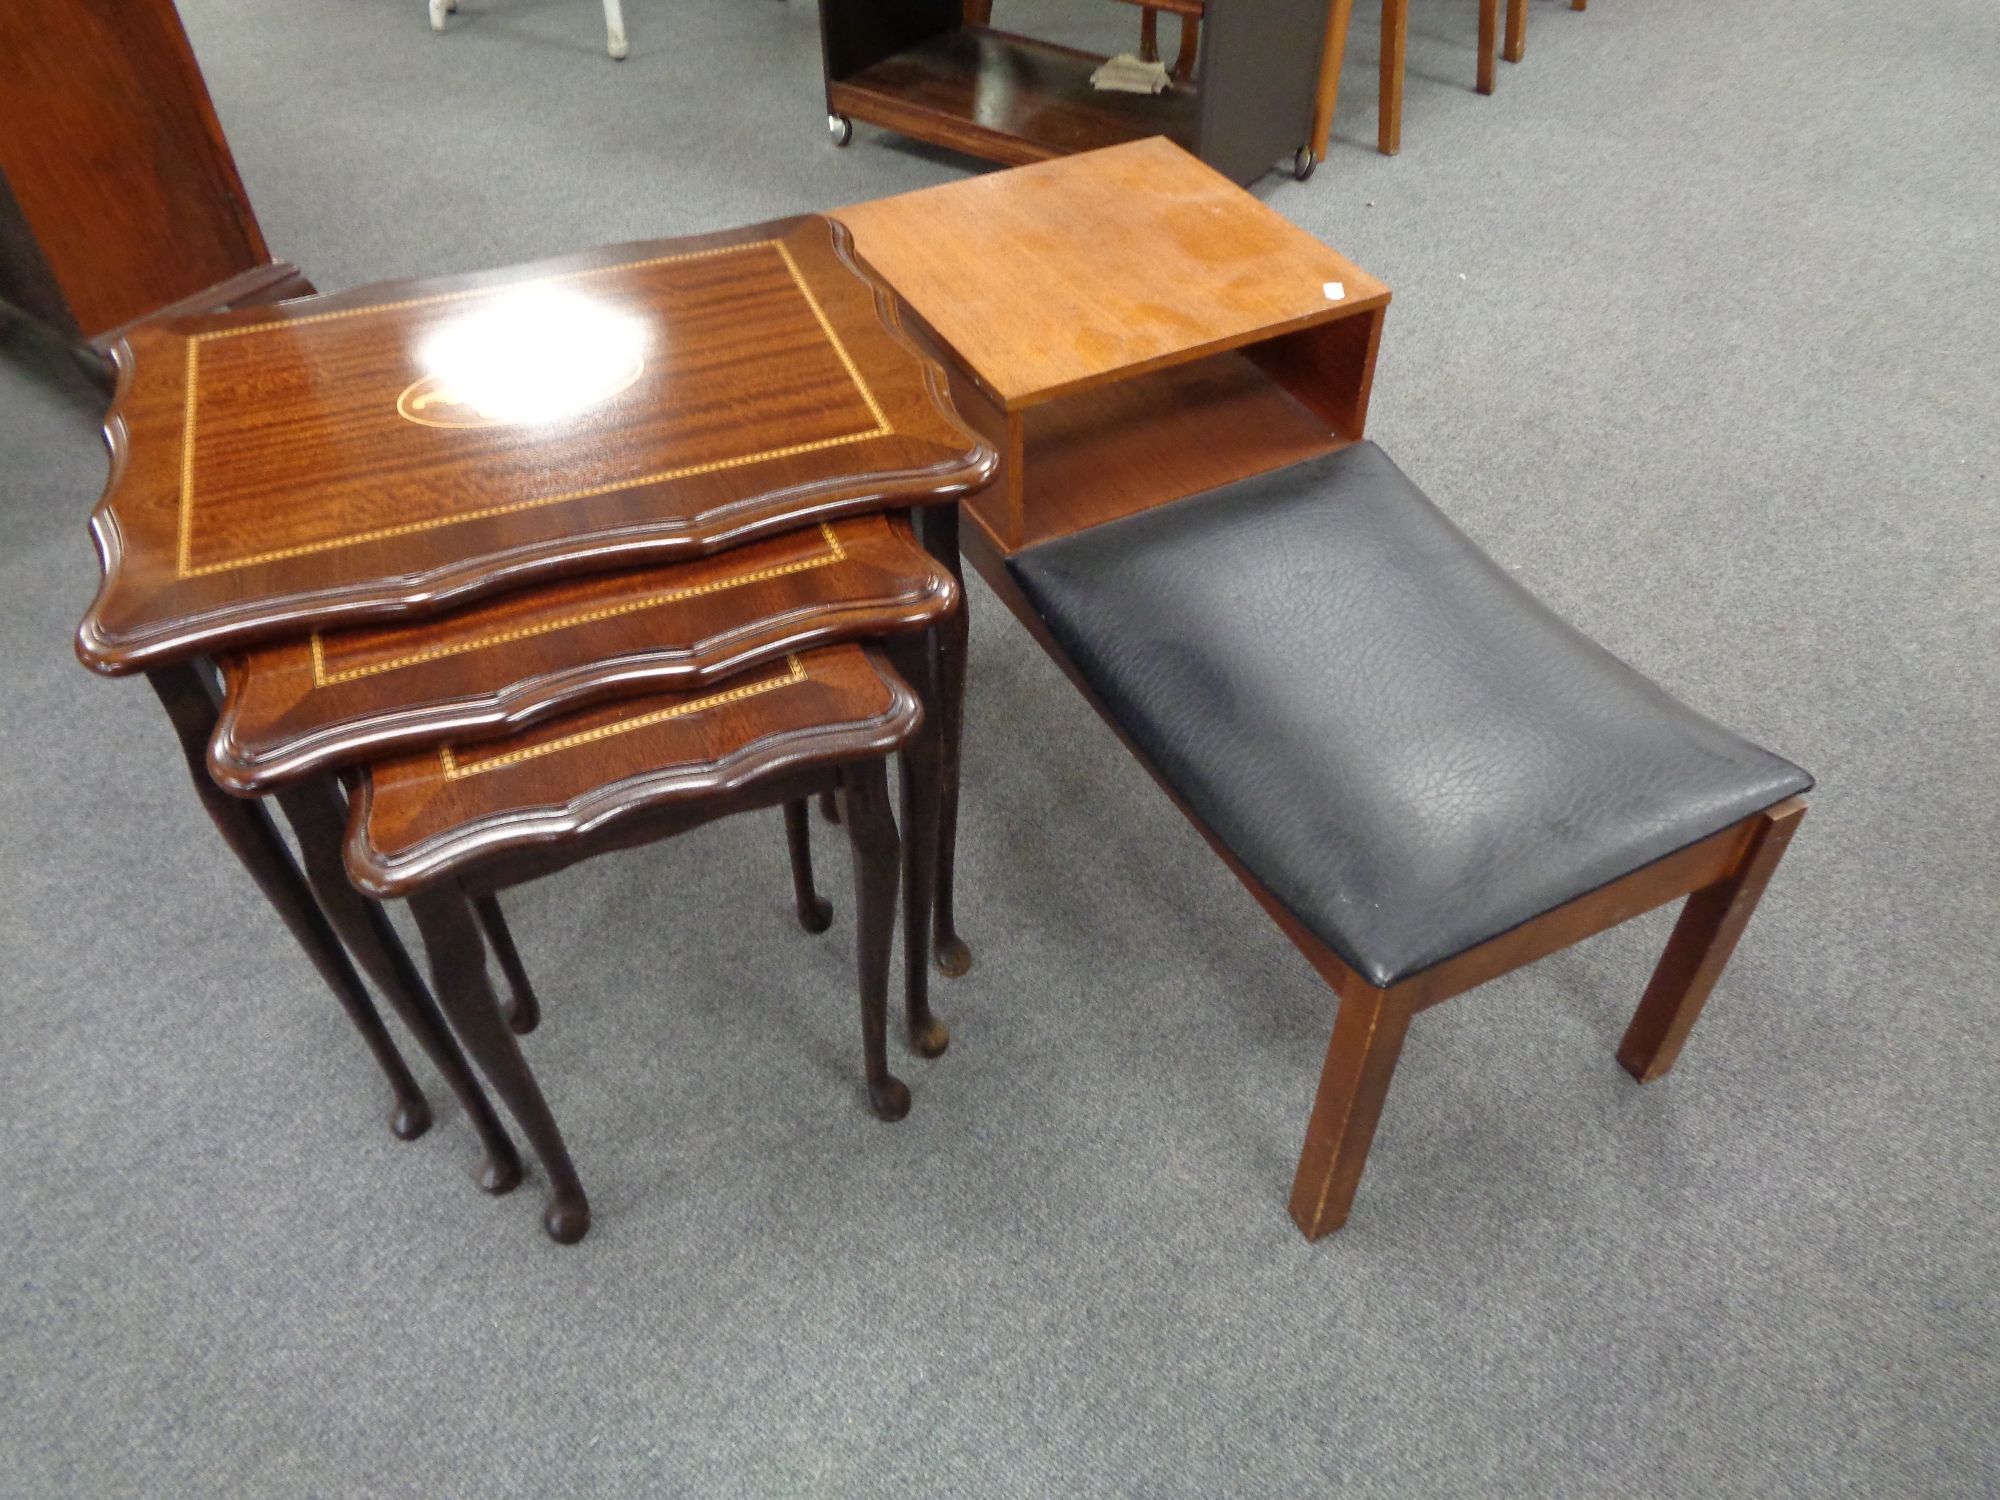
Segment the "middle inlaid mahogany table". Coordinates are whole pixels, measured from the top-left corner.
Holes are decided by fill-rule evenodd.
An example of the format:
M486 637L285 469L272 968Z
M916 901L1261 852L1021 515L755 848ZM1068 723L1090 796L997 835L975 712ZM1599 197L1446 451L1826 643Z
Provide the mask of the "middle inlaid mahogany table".
M377 763L404 753L495 756L483 743L611 700L668 691L730 697L747 672L819 644L872 641L913 687L927 722L899 741L906 926L906 1005L913 1047L928 1057L943 1051L948 1033L929 1014L925 934L932 909L941 775L935 628L959 609L958 578L916 541L905 512L827 522L702 558L526 589L414 624L317 632L309 640L225 653L219 660L226 694L208 756L214 780L242 796L279 792L319 773ZM496 904L483 894L472 901L515 992L510 1017L519 1032L533 1029L537 1006ZM810 931L823 931L831 912L812 890L810 849L803 802L785 806L800 922Z
M337 796L326 779L304 781L279 798L305 853L313 903L261 808L221 795L200 764L216 720L204 660L219 652L373 622L413 619L526 585L704 555L853 514L953 499L985 484L996 456L952 415L942 372L902 334L887 289L856 265L842 227L809 217L689 239L613 247L511 270L381 286L223 315L142 325L112 348L120 379L106 427L112 473L91 524L105 576L76 641L83 662L106 675L146 672L169 710L210 815L358 1020L368 1004L332 934L348 943L453 1079L469 1085L430 1000L382 913L339 876ZM384 1034L370 1038L407 1111L418 1095ZM494 1158L512 1154L474 1086L466 1097Z

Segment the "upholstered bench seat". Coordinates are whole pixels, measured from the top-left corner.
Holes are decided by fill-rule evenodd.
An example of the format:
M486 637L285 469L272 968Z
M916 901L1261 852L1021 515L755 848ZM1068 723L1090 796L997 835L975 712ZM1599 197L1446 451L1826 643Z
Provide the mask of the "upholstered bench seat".
M1369 988L1387 992L1665 858L1742 825L1811 787L1810 775L1689 709L1558 618L1460 532L1372 443L1365 443L1025 550L1009 562L1012 576L1105 713L1203 827L1278 905ZM1590 932L1694 888L1684 885L1586 926ZM1467 985L1457 982L1411 1000L1416 1009Z
M1558 618L1461 533L1371 442L1027 550L1012 562L1022 588L1111 714L1194 812L1277 898L1354 969L1383 988L1812 786L1808 773L1693 712Z

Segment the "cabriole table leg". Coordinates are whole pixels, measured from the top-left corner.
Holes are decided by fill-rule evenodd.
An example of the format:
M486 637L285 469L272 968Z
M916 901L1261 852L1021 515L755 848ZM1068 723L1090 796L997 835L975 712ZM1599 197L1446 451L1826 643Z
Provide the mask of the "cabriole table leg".
M346 804L329 777L304 780L277 793L277 799L298 838L312 892L336 931L398 1013L465 1108L486 1154L479 1178L480 1186L489 1193L506 1193L520 1182L521 1166L515 1148L449 1032L444 1019L381 906L355 889L345 873L342 852L346 820Z
M207 771L206 753L218 714L197 670L191 663L154 669L146 675L177 733L196 792L212 821L341 1004L388 1079L396 1100L391 1129L401 1140L419 1137L431 1123L430 1107L392 1041L361 980L262 804L230 795L217 786Z
M956 933L953 900L964 701L969 640L969 604L959 546L959 515L956 503L924 507L920 512L919 538L928 552L951 570L960 583L960 606L936 626L939 788L932 897L932 949L937 969L948 977L961 977L972 966L970 948Z

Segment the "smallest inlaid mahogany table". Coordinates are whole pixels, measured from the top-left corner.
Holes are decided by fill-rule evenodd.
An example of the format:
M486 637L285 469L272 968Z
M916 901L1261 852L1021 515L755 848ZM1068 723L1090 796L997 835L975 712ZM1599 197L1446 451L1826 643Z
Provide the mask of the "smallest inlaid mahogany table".
M112 469L92 524L105 576L76 641L85 664L106 675L146 672L167 708L208 812L364 1031L398 1092L400 1134L421 1131L423 1105L334 935L347 943L462 1094L488 1142L490 1186L509 1176L512 1154L384 914L340 875L338 792L325 776L297 782L278 796L305 855L310 891L260 805L223 795L202 767L216 719L208 658L222 651L311 637L326 628L415 619L522 586L700 556L865 512L950 501L987 483L996 456L952 414L943 373L898 328L889 290L855 264L844 228L808 216L714 235L607 248L521 268L405 283L136 328L112 349L120 383L105 427ZM925 541L957 560L949 521Z

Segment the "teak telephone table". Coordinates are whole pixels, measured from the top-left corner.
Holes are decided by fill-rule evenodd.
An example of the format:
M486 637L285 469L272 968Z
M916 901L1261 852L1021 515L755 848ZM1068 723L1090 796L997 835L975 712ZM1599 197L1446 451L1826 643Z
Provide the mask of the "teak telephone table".
M1166 140L1156 138L837 210L865 261L890 283L950 360L956 407L1004 455L998 482L964 505L964 549L1003 596L1009 587L1001 559L1035 544L1342 446L1362 438L1388 288Z
M1440 514L1362 433L1388 290L1168 143L1156 140L844 210L864 258L896 286L955 364L959 404L1005 453L1001 485L967 502L966 546L983 575L1340 998L1291 1198L1293 1220L1313 1238L1346 1220L1412 1015L1663 903L1690 897L1617 1056L1643 1082L1670 1069L1801 817L1811 775L1686 708L1553 615Z
M343 940L401 1012L472 1113L488 1152L487 1185L511 1185L519 1164L382 911L353 889L340 865L344 815L330 780L309 777L276 794L307 857L303 880L261 805L224 794L205 768L217 716L205 659L235 648L311 637L329 627L422 618L508 589L707 554L851 515L948 501L988 482L996 456L951 415L941 371L898 328L888 290L854 263L845 229L809 216L715 235L596 250L528 267L386 286L203 318L147 322L113 347L120 385L105 427L112 472L91 523L105 577L77 636L81 660L106 675L146 672L169 712L206 809L366 1035L398 1095L398 1134L419 1134L428 1114L340 945ZM928 545L955 553L955 516L937 524Z

